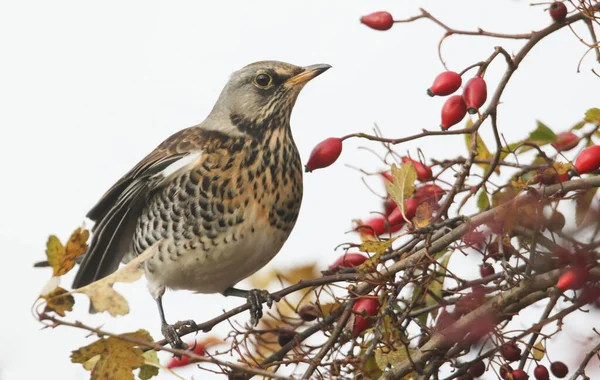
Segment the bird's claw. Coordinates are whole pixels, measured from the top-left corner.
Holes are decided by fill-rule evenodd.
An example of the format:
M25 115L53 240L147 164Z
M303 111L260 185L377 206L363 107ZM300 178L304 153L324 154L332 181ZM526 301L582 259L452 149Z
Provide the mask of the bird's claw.
M187 344L182 341L177 332L177 330L182 322L178 322L176 325L162 324L161 331L164 337L172 348L178 349L182 349L184 350L190 348ZM184 322L189 322L188 320Z
M252 326L256 326L260 320L263 315L262 307L265 302L269 308L272 306L274 301L277 301L276 297L275 297L267 291L258 289L253 289L248 292L247 300L250 305L250 310L251 322Z

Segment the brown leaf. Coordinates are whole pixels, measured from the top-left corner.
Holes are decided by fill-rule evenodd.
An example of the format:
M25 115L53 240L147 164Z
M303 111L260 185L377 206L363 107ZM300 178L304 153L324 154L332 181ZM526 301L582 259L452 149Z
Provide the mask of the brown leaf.
M72 311L75 301L73 296L63 288L58 287L50 293L46 295L40 297L46 300L44 312L54 312L59 315L64 317L67 311Z
M74 267L76 258L82 255L87 249L87 240L89 236L89 231L79 228L74 231L65 247L56 236L52 235L49 238L47 244L46 252L49 264L52 266L54 276L64 275Z
M142 349L139 348L138 344L123 340L116 337L109 337L107 338L101 338L95 342L72 352L71 359L72 363L79 363L84 365L84 368L91 368L91 380L109 379L114 380L134 380L133 370L141 367L145 362ZM147 342L154 342L148 331L143 330L138 331L119 335L119 336Z
M428 226L431 220L433 215L433 211L429 203L425 202L420 204L417 208L415 218L413 218L413 222L417 228L422 228Z
M156 247L159 243L156 243L119 270L97 281L78 289L72 290L75 292L85 294L89 297L94 308L99 312L107 311L113 316L129 314L129 306L125 298L113 289L113 283L120 282L130 283L139 279L145 271L140 265L153 255L156 251Z

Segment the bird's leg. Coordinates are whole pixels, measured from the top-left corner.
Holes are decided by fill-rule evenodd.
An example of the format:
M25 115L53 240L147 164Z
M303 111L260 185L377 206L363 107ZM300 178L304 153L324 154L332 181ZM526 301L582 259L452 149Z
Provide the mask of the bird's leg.
M175 325L169 325L166 321L163 308L162 301L162 296L156 298L162 325L161 326L161 331L164 337L171 346L173 348L183 349L187 349L188 345L183 342L178 335L177 330L185 326L195 327L196 323L192 320L181 321L176 323Z
M268 307L271 307L274 301L280 301L267 291L258 289L246 290L237 289L232 287L227 289L223 293L224 296L232 296L245 298L250 305L251 325L256 326L263 314L262 309L262 304L266 303Z

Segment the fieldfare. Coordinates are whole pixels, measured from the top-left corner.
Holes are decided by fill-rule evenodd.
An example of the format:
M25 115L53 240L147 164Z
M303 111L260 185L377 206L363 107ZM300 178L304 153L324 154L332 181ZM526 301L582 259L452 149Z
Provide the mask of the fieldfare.
M109 189L87 215L95 224L92 229L93 237L73 283L73 288L79 288L108 275L116 270L118 266L158 242L157 252L144 263L149 292L157 302L162 324L162 333L173 347L183 347L175 327L166 323L161 300L166 288L246 297L253 306L251 310L252 323L256 324L262 315L262 302L271 302L270 295L262 290L243 291L232 286L259 270L278 253L294 226L299 212L303 192L301 160L290 130L290 116L299 93L307 82L330 68L326 63L302 67L275 61L264 61L251 64L234 73L224 88L212 111L202 123L180 131L169 137Z

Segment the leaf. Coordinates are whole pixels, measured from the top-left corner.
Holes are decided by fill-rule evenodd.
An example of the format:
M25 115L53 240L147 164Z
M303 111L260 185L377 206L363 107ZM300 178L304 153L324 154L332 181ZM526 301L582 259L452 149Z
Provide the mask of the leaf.
M409 198L414 192L415 188L414 183L417 177L414 166L410 161L401 165L399 169L394 163L391 169L391 173L394 178L394 182L387 181L385 185L388 193L396 203L400 209L405 220L405 200Z
M58 287L48 294L40 297L46 300L44 312L54 312L59 315L64 317L67 311L72 311L75 301L73 296L63 288Z
M429 294L435 295L438 299L441 298L442 291L446 273L446 269L450 260L452 253L445 255L439 265L435 267L439 267L434 278L431 282L429 286L427 294L425 299L426 306L438 305L438 301L433 297ZM437 310L431 313L434 320L437 315Z
M158 375L159 369L160 364L157 352L154 350L150 350L143 353L144 363L141 367L138 377L142 380L147 380L153 377Z
M129 314L129 305L124 297L113 289L112 285L117 282L131 283L139 279L145 271L140 265L153 255L157 251L156 247L163 240L161 240L136 257L123 267L110 275L81 288L72 291L75 292L85 294L89 297L94 308L99 312L107 311L113 316Z
M477 200L477 206L480 211L482 211L486 210L490 207L490 203L489 198L485 189L482 188L479 193Z
M360 371L360 375L366 376L370 379L377 379L381 377L382 373L381 369L378 366L375 356L372 356L367 358L361 368L357 368L356 371ZM364 351L362 354L364 355Z
M530 133L529 138L528 137L529 142L537 143L539 145L544 145L549 144L556 141L557 137L555 133L547 126L539 120L537 122L537 127L534 131Z
M428 226L431 220L433 215L433 211L429 203L424 202L420 204L417 208L415 218L413 218L413 222L417 228L422 228Z
M600 108L592 108L588 110L587 110L585 114L584 120L591 123L598 125L600 125Z
M408 349L403 346L396 349L392 349L384 348L385 352L382 347L375 349L375 360L378 366L382 371L399 363L408 360L409 354L413 354L413 350Z
M476 134L476 142L477 148L476 146L477 153L476 158L483 160L492 160L494 156L490 152L486 145L482 139L479 133L475 132ZM471 150L471 142L472 134L465 134L465 139L468 152ZM490 164L483 164L479 163L475 165L477 165L483 169L487 172L491 166Z
M379 257L384 254L387 250L398 237L394 237L389 239L385 241L371 241L363 242L359 248L359 249L362 252L374 254L369 258L357 268L359 272L362 271L367 271L376 268L379 261Z
M542 360L545 354L545 348L543 344L543 341L540 341L533 347L531 352L535 360L538 361Z
M82 255L87 249L87 240L89 236L89 231L79 228L74 231L65 247L56 236L52 235L49 238L47 244L46 253L49 263L53 269L53 275L56 276L64 275L74 267L76 258Z
M297 283L302 280L310 280L317 277L321 274L317 269L316 263L306 265L293 267L291 270L284 272L277 272L278 276L285 280L287 282L292 285Z
M585 126L586 125L586 121L584 120L579 122L572 127L571 126L571 130L579 130Z
M101 338L95 342L72 352L71 357L71 362L83 364L86 367L91 368L91 380L109 379L114 380L133 380L134 378L132 371L143 366L145 362L144 354L137 344L111 336L107 338ZM138 331L119 335L119 337L123 337L146 342L154 342L148 331L142 330ZM98 360L95 364L85 364L91 360ZM99 360L94 358L99 356Z
M592 188L587 190L586 190L579 195L576 199L576 225L579 226L582 224L590 208L592 202L598 189L599 188Z

